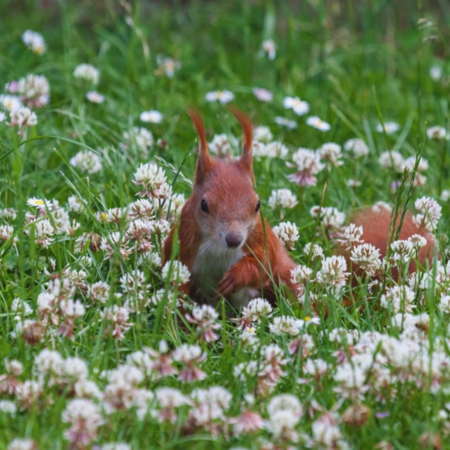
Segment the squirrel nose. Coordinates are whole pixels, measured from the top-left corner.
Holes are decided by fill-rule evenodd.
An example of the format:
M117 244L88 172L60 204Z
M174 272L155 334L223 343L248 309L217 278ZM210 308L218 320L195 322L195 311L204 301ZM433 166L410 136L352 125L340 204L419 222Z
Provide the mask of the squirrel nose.
M241 233L236 231L232 231L227 234L226 238L227 246L231 248L235 248L239 246L242 242L243 241L243 237Z

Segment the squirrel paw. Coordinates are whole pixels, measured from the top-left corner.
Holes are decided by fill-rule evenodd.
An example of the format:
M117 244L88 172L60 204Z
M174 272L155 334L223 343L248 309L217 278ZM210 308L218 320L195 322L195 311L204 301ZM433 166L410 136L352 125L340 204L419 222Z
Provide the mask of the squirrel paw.
M231 271L227 271L223 276L218 285L217 290L222 296L226 296L231 294L239 290L240 286L238 285L238 281L235 276Z

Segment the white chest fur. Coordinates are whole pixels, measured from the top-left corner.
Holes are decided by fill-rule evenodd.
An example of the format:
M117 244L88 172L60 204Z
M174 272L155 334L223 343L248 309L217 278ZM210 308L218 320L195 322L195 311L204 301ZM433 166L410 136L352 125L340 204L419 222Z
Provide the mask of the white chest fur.
M245 255L241 249L224 249L223 247L207 244L201 244L199 251L193 267L193 275L195 279L196 288L200 290L204 300L213 306L217 305L219 299L217 295L217 287L224 274L237 262ZM239 291L231 295L226 299L236 308L245 306L254 295L254 290L248 288L244 288Z

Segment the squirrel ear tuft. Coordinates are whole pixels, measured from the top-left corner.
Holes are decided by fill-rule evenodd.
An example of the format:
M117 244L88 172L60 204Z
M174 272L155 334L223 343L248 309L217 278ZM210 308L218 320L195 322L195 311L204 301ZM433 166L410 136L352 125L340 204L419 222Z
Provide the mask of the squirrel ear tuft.
M251 174L253 173L252 164L252 124L250 119L248 115L244 113L239 109L235 107L228 107L229 111L234 115L239 122L242 128L244 133L243 152L241 157L241 161L249 173Z
M206 174L211 168L213 164L213 161L209 153L206 138L205 130L203 121L201 116L199 112L195 107L191 109L187 109L187 112L191 119L195 127L199 137L200 141L199 155L198 160L196 176L196 183L201 182Z

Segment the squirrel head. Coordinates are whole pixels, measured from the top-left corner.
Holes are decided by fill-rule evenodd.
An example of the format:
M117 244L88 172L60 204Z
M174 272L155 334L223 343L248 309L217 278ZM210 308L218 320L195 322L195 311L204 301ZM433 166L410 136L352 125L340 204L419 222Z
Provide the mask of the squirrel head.
M195 217L210 251L217 252L243 248L250 233L260 218L260 202L254 188L254 178L252 164L252 128L250 120L247 115L238 110L231 110L242 126L244 134L243 152L239 160L234 161L212 158L208 150L203 122L197 110L189 110L188 112L197 130L200 140L200 148L193 194L191 198L195 209Z

